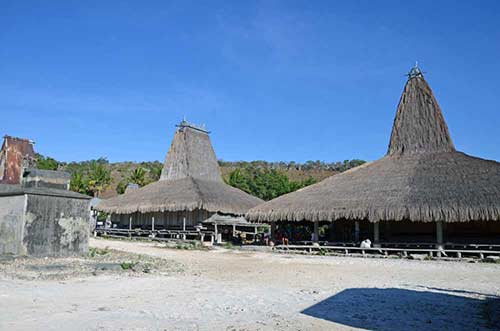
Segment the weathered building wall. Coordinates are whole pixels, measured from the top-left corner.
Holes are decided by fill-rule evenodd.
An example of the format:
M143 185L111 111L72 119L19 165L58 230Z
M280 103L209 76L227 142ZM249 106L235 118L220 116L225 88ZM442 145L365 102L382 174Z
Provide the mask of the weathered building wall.
M27 139L18 138L7 136L4 137L4 142L0 151L0 183L9 184L19 184L21 180L23 166L26 164L32 164L35 159L35 155L33 147L33 142Z
M7 254L22 255L26 254L26 250L22 243L24 223L24 211L26 196L24 195L17 195L13 196L0 196L0 255Z
M62 256L86 253L88 251L89 221L89 200L50 196L34 195L28 195L26 211L23 244L26 248L28 254L37 256L54 255Z
M116 224L121 228L129 228L130 217L132 217L132 228L151 228L153 216L155 220L155 229L180 229L183 225L183 219L185 218L185 223L187 228L192 228L203 221L209 218L213 214L205 210L197 209L193 211L163 212L149 213L119 214L112 214L111 221Z
M23 187L37 187L57 189L65 190L69 190L71 177L70 173L62 171L43 170L32 168L25 168L24 171L21 183Z

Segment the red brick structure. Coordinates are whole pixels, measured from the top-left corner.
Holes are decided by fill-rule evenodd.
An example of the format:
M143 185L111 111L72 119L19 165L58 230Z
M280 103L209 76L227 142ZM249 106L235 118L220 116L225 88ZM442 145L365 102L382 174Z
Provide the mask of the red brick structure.
M35 154L32 140L19 138L8 136L4 136L4 141L0 153L0 184L20 184L23 173L23 166L29 166L34 163L35 158Z

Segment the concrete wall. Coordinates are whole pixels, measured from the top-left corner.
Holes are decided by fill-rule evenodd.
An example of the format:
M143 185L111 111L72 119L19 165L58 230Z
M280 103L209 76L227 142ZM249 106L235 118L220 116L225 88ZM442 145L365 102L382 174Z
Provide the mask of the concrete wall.
M37 256L62 256L82 254L88 252L89 222L90 211L89 200L60 197L36 195L28 195L26 210L23 244L26 248L27 254Z
M23 174L22 183L21 183L23 187L40 187L58 189L65 190L69 190L71 177L70 173L62 171L43 170L31 168L25 168Z
M24 223L24 211L26 196L24 195L20 195L16 196L0 196L0 255L8 254L21 255L25 255L27 252L25 247L22 243Z

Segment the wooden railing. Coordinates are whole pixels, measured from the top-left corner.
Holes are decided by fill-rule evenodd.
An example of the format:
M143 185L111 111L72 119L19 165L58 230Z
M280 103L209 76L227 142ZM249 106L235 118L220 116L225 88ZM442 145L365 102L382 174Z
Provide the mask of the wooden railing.
M183 230L168 230L164 229L158 230L134 229L106 228L97 228L94 235L98 235L110 237L137 237L148 238L152 240L160 241L176 239L181 240L197 240L204 241L207 236L213 244L215 237L215 233L211 231Z
M430 257L451 257L460 258L468 256L474 256L482 259L486 256L500 256L500 250L463 249L452 249L446 248L440 249L428 247L428 248L401 247L397 248L384 247L376 248L365 248L349 246L312 245L278 245L274 247L274 249L281 252L303 252L320 254L333 253L338 253L347 255L354 254L360 254L364 256L369 254L386 256L391 255L398 255L404 257L406 257L412 254L422 255L426 255Z

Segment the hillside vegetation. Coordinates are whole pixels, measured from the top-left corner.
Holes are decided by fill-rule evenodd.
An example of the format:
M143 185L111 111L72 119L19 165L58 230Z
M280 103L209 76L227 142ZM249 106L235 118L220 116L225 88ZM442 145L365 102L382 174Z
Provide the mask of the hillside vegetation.
M289 162L243 161L230 162L220 160L219 164L223 178L229 185L236 187L262 199L269 200L317 182L335 174L365 163L365 161L354 159L341 162L326 163L319 161L308 161L304 163ZM160 177L163 165L160 161L146 162L123 162L111 163L105 158L79 162L61 162L49 157L37 155L37 165L40 169L69 171L72 175L71 189L77 192L103 198L109 198L123 193L129 183L135 183L142 187L152 182L157 181Z

